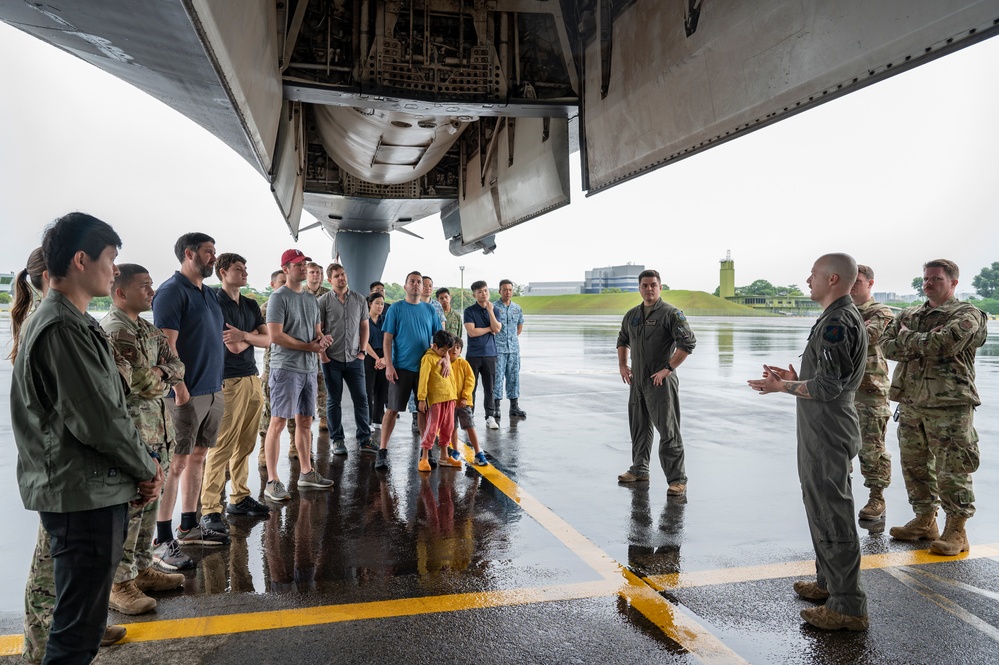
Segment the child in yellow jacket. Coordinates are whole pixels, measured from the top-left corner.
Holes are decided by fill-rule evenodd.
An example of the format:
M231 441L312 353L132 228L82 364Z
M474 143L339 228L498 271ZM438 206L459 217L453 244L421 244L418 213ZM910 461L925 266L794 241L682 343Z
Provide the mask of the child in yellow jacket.
M474 461L476 465L483 466L488 465L485 453L481 451L472 415L472 409L475 385L475 378L470 364L460 355L463 345L461 338L456 338L454 343L449 352L451 364L451 376L455 382L457 399L455 407L455 421L466 433L474 452ZM451 439L451 444L441 458L441 464L445 464L445 459L456 460L457 466L461 466L461 456L458 450L458 427L454 427Z
M429 414L421 443L421 454L417 469L422 472L430 472L429 452L438 436L442 443L451 440L454 423L454 407L456 399L456 391L453 379L442 376L440 362L454 344L454 336L447 331L439 330L434 333L431 346L426 352L421 360L420 373L417 391L418 407L421 413Z

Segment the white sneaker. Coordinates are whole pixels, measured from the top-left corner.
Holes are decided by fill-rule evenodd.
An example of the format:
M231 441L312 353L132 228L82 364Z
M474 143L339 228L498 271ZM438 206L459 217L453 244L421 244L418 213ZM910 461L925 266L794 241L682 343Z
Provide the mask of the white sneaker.
M488 416L485 422L487 428L492 429L499 429L499 425L496 421L494 417Z

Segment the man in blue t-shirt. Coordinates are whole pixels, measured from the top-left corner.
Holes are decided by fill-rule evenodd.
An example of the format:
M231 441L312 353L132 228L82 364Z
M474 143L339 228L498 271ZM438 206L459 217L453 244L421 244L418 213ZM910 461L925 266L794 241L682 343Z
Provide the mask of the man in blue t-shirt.
M185 366L185 380L175 386L165 401L176 431L176 445L172 452L171 471L165 483L157 517L157 544L161 545L174 539L172 517L179 489L182 509L181 523L176 532L176 539L182 544L221 545L229 542L228 534L204 527L197 521L197 511L202 485L204 464L209 449L215 445L224 410L222 385L225 350L222 336L224 318L214 290L204 286L203 281L213 273L216 261L215 239L203 233L186 233L177 240L174 251L182 266L157 289L152 305L155 325L165 333L168 342Z
M489 298L489 289L486 282L481 280L472 283L471 288L476 302L465 309L463 319L468 336L466 359L473 371L477 388L481 374L484 397L483 401L486 418L486 426L491 429L498 429L494 398L494 390L496 378L497 351L495 337L502 330L502 325L495 316L493 305Z
M431 345L434 332L441 329L440 319L430 304L421 301L423 282L421 273L415 271L408 274L404 287L406 299L395 303L384 319L383 332L383 349L386 377L390 381L387 406L382 422L381 442L375 464L376 469L388 468L387 444L395 425L398 413L406 410L410 395L417 391L421 358ZM443 376L448 376L450 372L450 360L446 355L441 359ZM425 426L425 414L419 413L419 425L421 432Z

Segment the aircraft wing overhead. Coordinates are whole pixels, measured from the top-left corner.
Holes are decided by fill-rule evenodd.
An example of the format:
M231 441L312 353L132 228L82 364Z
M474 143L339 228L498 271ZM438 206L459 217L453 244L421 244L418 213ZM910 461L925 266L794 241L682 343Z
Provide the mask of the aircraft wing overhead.
M297 238L303 208L316 216L356 276L387 258L388 233L420 218L441 213L444 238L454 254L494 250L496 234L570 202L568 157L578 144L587 194L592 194L932 59L999 33L999 0L473 0L164 0L136 3L119 0L85 0L38 4L24 0L0 0L0 19L54 45L135 86L184 114L232 147L266 178L291 233Z
M582 23L585 46L580 138L583 157L584 188L591 194L716 145L999 32L999 2L995 0L756 0L634 0L629 2L590 1Z

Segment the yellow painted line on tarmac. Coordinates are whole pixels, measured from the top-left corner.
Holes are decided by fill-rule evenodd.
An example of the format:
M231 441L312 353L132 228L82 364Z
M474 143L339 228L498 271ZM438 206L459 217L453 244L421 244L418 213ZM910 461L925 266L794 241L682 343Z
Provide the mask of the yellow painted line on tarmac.
M660 629L665 635L705 663L747 663L744 659L728 647L683 610L672 604L639 577L621 565L554 512L493 466L474 468L503 493L518 504L523 511L553 535L607 581L618 585L617 593ZM474 452L466 444L463 452L466 460L471 461Z
M815 576L815 560L804 560L764 565L688 572L676 574L657 575L644 578L649 585L660 591L675 589L707 586L800 576ZM944 556L933 554L927 549L864 556L861 560L861 569L866 570L921 565L951 561L992 557L999 555L999 543L974 545L970 551L957 556Z
M126 624L128 633L121 644L230 634L292 628L355 621L462 611L467 610L612 596L617 592L618 586L608 581L598 581L496 591L424 597L234 614L227 614ZM21 654L23 646L22 635L0 636L0 656Z

